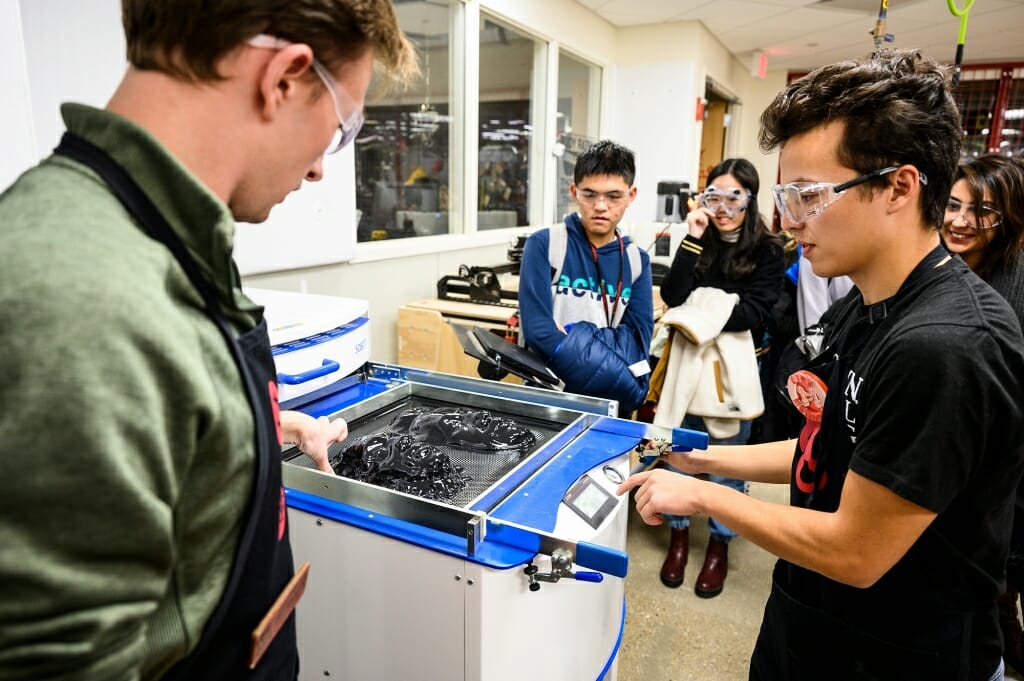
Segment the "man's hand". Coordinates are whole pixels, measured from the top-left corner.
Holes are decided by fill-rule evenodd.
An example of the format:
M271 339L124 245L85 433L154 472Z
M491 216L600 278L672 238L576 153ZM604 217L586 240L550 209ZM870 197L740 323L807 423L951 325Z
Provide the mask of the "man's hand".
M699 464L694 460L694 451L667 451L662 454L661 459L673 467L681 471L692 475L696 475L705 472Z
M634 496L636 507L645 523L652 525L662 525L662 513L689 515L702 512L698 499L701 486L710 484L695 478L662 469L656 469L631 476L618 487L617 494L621 495L636 487L636 492Z
M339 418L332 421L325 416L316 419L299 411L282 411L280 414L283 442L295 445L304 453L312 459L318 469L326 473L335 474L328 461L328 448L332 443L343 441L348 435L347 422Z

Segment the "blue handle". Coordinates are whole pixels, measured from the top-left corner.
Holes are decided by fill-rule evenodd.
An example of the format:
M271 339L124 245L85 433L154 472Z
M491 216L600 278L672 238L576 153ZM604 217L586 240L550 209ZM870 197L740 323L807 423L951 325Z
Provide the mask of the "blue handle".
M289 385L297 385L326 375L339 370L340 366L338 362L328 359L324 359L321 367L316 368L299 374L291 374L277 373L277 382Z
M600 571L617 577L625 578L628 568L628 555L624 552L598 545L577 541L575 561L577 565Z
M673 451L685 451L685 449L677 449L677 447L692 449L707 449L709 442L709 438L708 434L703 432L677 427L672 429L672 439Z
M596 583L601 583L603 580L603 576L600 572L578 571L574 573L575 580Z

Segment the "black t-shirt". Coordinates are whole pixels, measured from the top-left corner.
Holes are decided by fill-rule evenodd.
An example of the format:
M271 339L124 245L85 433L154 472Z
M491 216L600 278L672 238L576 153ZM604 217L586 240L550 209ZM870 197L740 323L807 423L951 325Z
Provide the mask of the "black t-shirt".
M994 672L1001 648L994 601L1001 589L1007 553L1016 485L1024 468L1024 340L1008 303L960 262L937 249L919 265L892 299L866 307L859 295L850 297L837 314L836 329L814 370L830 384L822 424L814 439L812 467L797 446L791 504L826 511L837 509L847 470L852 470L938 515L908 552L886 575L868 589L855 589L780 560L775 576L786 590L807 604L823 608L885 639L910 629L927 639L929 628L949 612L974 613L971 646L972 678Z

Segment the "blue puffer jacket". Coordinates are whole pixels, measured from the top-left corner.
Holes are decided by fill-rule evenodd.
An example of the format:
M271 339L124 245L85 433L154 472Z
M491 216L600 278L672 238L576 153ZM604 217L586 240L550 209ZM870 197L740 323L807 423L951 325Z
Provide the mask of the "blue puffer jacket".
M640 377L634 376L630 369L631 364L647 361L647 350L629 327L599 328L588 322L579 322L569 327L569 333L556 349L549 362L550 368L565 382L565 391L618 401L620 415L627 415L641 405L649 389L649 372Z

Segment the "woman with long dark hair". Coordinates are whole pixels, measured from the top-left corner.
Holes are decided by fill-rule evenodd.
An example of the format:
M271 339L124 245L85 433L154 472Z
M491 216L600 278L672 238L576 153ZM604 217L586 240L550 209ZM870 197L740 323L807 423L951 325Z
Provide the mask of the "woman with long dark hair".
M949 199L941 232L943 243L949 251L960 256L968 266L1006 299L1024 326L1024 215L1024 164L1017 159L991 154L973 159L959 166Z
M960 256L973 271L1006 299L1024 327L1024 163L1008 157L991 154L973 159L959 166L947 205L941 232L943 243L949 251ZM1018 618L1018 603L1024 583L1024 492L1019 486L1017 496L1007 572L1007 591L999 599L1000 624L1003 634L1005 661L1019 672L1024 672L1024 631Z
M688 230L661 285L661 298L671 307L682 305L696 288L716 288L739 297L729 314L721 332L751 332L754 348L760 348L770 312L780 294L785 264L781 241L771 234L757 207L759 180L756 168L748 160L738 158L724 160L709 173L706 187L700 196L700 205L689 212L686 219ZM695 585L696 595L707 598L714 597L722 591L728 568L728 543L737 533L709 517L710 539L703 567ZM674 588L681 586L689 548L689 516L665 516L671 528L671 543L659 577L666 586ZM710 439L713 444L743 444L750 438L751 420L742 420L735 435ZM709 426L704 419L688 412L681 425L694 430L709 431ZM745 481L712 475L715 481L741 491L747 490ZM666 384L662 392L673 389Z

